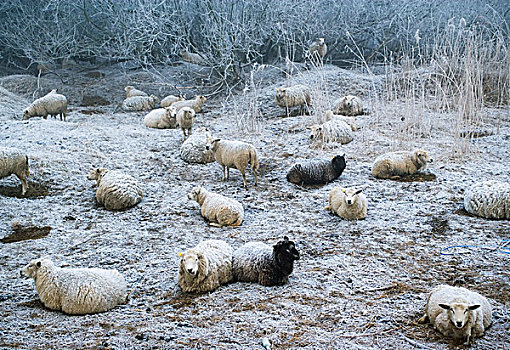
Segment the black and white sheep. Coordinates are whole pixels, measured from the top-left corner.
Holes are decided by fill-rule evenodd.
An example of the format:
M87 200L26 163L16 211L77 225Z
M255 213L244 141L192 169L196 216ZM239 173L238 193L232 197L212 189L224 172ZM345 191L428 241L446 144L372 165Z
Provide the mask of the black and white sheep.
M415 174L417 172L426 168L427 164L434 161L429 156L426 151L418 149L412 152L410 151L399 151L386 153L377 157L372 166L372 174L375 178L384 179L398 178L398 177Z
M241 203L234 199L226 197L217 193L211 192L202 187L194 187L188 195L188 198L197 202L201 208L201 215L208 220L211 226L221 227L224 226L240 226L244 219L244 209Z
M335 114L345 115L350 116L363 115L363 105L361 99L356 96L348 95L338 99L334 101L332 109Z
M97 182L96 199L99 204L104 206L108 210L119 210L129 208L136 205L142 200L143 192L139 183L131 176L117 171L104 169L105 168L97 168L91 170L87 177L90 180L96 180Z
M22 186L22 196L25 195L28 189L27 177L29 176L29 162L28 157L25 153L20 150L14 148L0 147L0 179L7 177L13 174L16 175L21 182Z
M148 113L144 118L144 124L148 127L153 128L166 129L171 128L175 128L177 123L176 118L176 112L175 107L171 106L168 107L155 109Z
M177 112L176 121L179 126L183 132L184 136L184 140L189 136L192 134L192 129L194 122L195 115L195 111L191 108L189 107L183 107Z
M125 111L145 111L154 109L155 106L158 102L158 98L154 94L150 96L137 96L129 97L124 100L122 104L122 109Z
M465 192L464 201L464 207L466 211L474 215L490 219L510 219L510 183L491 180L478 183L472 186Z
M278 106L286 109L286 115L289 116L289 109L293 107L300 107L300 111L302 114L304 106L309 107L311 99L310 88L304 85L299 84L289 87L276 88L275 101Z
M337 142L341 144L345 144L349 143L354 139L354 135L351 126L344 121L338 118L334 118L328 121L327 121L322 124L313 125L309 127L311 131L310 135L310 139L314 142Z
M338 155L330 159L322 159L293 164L287 173L287 181L296 184L303 185L326 184L338 178L343 172L346 167L345 155Z
M357 220L364 219L367 215L368 202L366 196L363 194L361 189L351 188L345 188L341 189L336 187L330 191L329 198L329 205L324 208L336 214L340 217L346 220Z
M66 120L67 106L67 99L64 95L56 93L56 90L52 90L51 92L40 98L35 100L32 104L23 111L23 118L24 120L28 119L32 117L41 116L46 119L48 115L55 117L59 115L61 120Z
M183 161L190 163L198 163L202 164L214 162L215 161L214 154L210 151L206 149L207 143L211 136L208 130L204 128L199 128L188 138L183 143L180 148L180 156Z

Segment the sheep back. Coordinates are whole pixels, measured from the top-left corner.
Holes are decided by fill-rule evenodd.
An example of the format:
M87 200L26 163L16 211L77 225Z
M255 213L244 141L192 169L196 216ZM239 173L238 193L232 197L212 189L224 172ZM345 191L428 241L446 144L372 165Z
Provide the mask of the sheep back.
M17 176L22 183L22 195L24 195L28 189L27 178L29 175L29 164L28 157L25 153L18 149L14 148L0 147L0 179L7 177L13 174Z
M263 269L267 269L270 267L272 258L273 250L270 246L262 242L248 242L238 249L234 251L233 258L233 273L235 281L246 282L259 282L259 278Z
M152 95L150 96L137 96L129 97L124 100L122 104L122 109L125 111L143 111L150 110L154 108L158 100L157 96Z
M201 215L211 223L214 223L220 226L240 226L244 219L244 210L242 204L236 200L224 196L219 194L208 191L202 187L195 187L191 192L189 196L190 199L195 200L201 205Z
M352 117L341 115L335 115L331 110L327 110L325 115L326 119L326 121L329 121L335 119L343 121L350 126L352 131L357 131L359 128L354 117Z
M140 185L132 176L115 171L110 170L101 175L101 179L96 192L96 198L98 203L102 205L108 210L119 210L129 208L139 203L144 195Z
M212 152L206 149L207 141L211 137L209 132L206 129L200 128L193 134L181 145L180 150L180 155L181 159L188 163L198 163L202 164L214 162L215 160L214 156Z
M189 100L179 101L172 104L176 109L177 113L182 108L187 107L192 108L195 112L196 113L200 113L203 107L203 105L207 100L207 98L203 96L196 96L195 99Z
M310 92L310 88L307 86L298 84L290 87L276 88L275 103L280 107L285 108L289 108L299 106L310 105L310 99L311 101Z
M131 97L140 96L147 96L149 95L145 92L135 88L132 86L126 86L125 89L126 95L126 99Z
M176 127L176 121L175 110L171 106L166 108L161 108L155 109L149 112L144 118L144 123L147 127L163 129L174 128Z
M23 111L23 119L28 119L32 117L41 116L46 119L48 115L55 116L60 115L62 119L66 120L67 106L67 99L64 95L58 94L54 90L46 95L40 98L35 100L32 104Z
M351 127L343 120L334 118L322 124L318 124L310 126L311 132L310 137L312 141L333 142L337 142L341 144L345 144L349 143L354 139L354 135Z
M491 180L478 183L472 186L466 191L464 199L464 206L466 211L474 215L490 219L510 219L510 183L509 183Z
M183 98L172 95L168 95L161 100L160 105L162 107L168 107L172 105L174 103L179 101L183 101Z
M336 156L331 159L322 159L309 161L292 165L287 174L287 181L296 184L306 185L325 184L337 179L343 172L346 167L345 156Z
M377 178L383 179L414 174L426 167L427 163L432 161L425 151L421 150L415 150L414 152L406 151L388 152L390 153L383 154L377 157L372 167L372 175Z
M348 95L334 101L332 109L335 114L354 116L363 114L363 105L361 99L356 96Z

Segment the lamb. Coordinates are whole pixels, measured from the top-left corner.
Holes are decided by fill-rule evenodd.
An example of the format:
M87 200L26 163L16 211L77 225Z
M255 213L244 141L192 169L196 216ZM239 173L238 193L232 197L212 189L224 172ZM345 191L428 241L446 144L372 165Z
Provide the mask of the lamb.
M67 105L67 100L65 96L60 94L56 93L56 90L52 90L51 92L40 98L35 100L32 104L23 111L23 121L32 117L41 116L46 119L48 115L53 116L59 115L61 120L66 121Z
M203 57L200 55L195 53L191 53L186 50L180 50L180 52L179 52L182 59L186 62L187 62L199 65L205 65L205 61Z
M168 95L161 100L160 105L163 108L171 106L172 104L176 102L183 101L184 99L183 97L179 97L172 95Z
M126 95L125 97L126 99L132 97L138 96L142 96L146 97L149 95L145 92L137 89L132 86L126 86L125 89Z
M7 177L13 174L16 175L21 182L22 186L22 196L24 196L28 189L27 178L29 175L29 164L28 157L25 153L18 149L4 147L0 147L0 179Z
M351 116L362 115L363 113L363 107L361 99L356 96L348 95L338 99L333 103L333 107L332 109L335 114L338 114Z
M202 187L194 187L188 195L189 200L195 200L201 207L201 215L208 220L211 226L219 227L226 226L239 226L242 224L244 217L244 210L242 204L236 200L208 191Z
M300 113L302 113L305 105L309 108L311 97L310 92L310 88L307 86L298 84L290 87L276 88L275 102L279 106L286 109L286 115L289 116L289 108L300 106Z
M220 240L207 240L201 242L193 248L187 250L184 254L180 254L181 257L178 278L178 283L183 292L190 293L201 293L213 291L223 284L229 283L233 279L232 264L233 248L225 242Z
M338 178L343 172L346 167L345 155L338 155L330 159L322 159L295 164L287 171L287 181L296 184L305 185L326 184Z
M176 119L178 124L183 132L185 141L187 137L191 135L192 131L193 124L194 122L195 112L192 108L188 107L183 107L178 111Z
M308 56L315 60L322 61L327 52L327 46L325 43L324 38L318 38L317 40L310 45L309 49Z
M152 110L158 102L158 96L152 95L150 96L136 96L127 98L123 101L122 105L122 109L126 111L141 111Z
M49 309L62 311L67 314L76 315L90 314L108 311L119 304L125 304L127 298L126 283L122 275L116 269L82 268L58 268L49 258L40 258L32 261L22 269L21 274L34 279L36 289L43 304Z
M254 282L259 283L264 286L277 286L286 284L290 275L293 271L294 261L299 260L300 255L295 246L295 242L291 241L285 236L283 240L279 241L273 248L262 242L249 242L233 252L233 273L235 281L246 282Z
M415 174L417 172L426 168L427 164L433 162L433 161L424 150L417 149L413 152L407 151L390 152L377 157L372 167L372 175L377 178L382 179L386 179L397 178L402 176Z
M354 117L345 116L341 115L335 115L331 110L327 110L325 113L326 122L334 119L343 121L350 126L352 131L357 131L359 128Z
M313 125L309 127L311 131L310 138L312 141L333 142L337 142L341 144L345 144L349 143L354 139L354 135L351 127L347 123L342 120L334 118L322 124Z
M256 149L253 145L240 141L234 141L218 139L209 139L205 149L212 151L217 162L222 166L223 172L222 182L229 178L229 168L234 167L240 171L242 175L244 186L244 188L247 188L247 183L245 173L245 169L249 163L255 178L255 185L257 185L257 173L259 166Z
M207 128L200 128L194 132L180 147L180 155L181 159L188 163L199 163L204 164L214 162L215 160L213 153L207 150L206 149L206 145L211 136Z
M117 171L104 169L105 168L97 168L91 170L87 177L90 180L96 180L97 182L96 199L99 204L104 206L108 210L119 210L129 208L139 203L144 195L140 185L132 176L121 173Z
M336 187L330 191L329 198L329 205L324 208L346 220L358 220L366 218L368 203L366 196L363 194L361 189L351 188L345 188L341 189Z
M175 102L173 105L176 109L178 113L181 108L188 107L192 108L195 112L196 113L200 113L202 109L203 105L207 100L207 98L203 96L196 96L195 99Z
M146 115L144 119L144 123L147 127L163 129L174 128L176 127L176 114L175 107L171 106L170 107L154 109Z
M510 219L510 183L491 180L489 181L481 182L474 185L466 191L464 199L464 207L466 211L474 215L490 219Z
M445 336L461 339L466 337L466 344L469 344L471 337L479 337L483 335L485 331L492 321L492 309L487 299L478 293L461 287L454 287L446 285L440 285L432 290L428 296L424 315L418 322L425 323L428 321L440 332Z

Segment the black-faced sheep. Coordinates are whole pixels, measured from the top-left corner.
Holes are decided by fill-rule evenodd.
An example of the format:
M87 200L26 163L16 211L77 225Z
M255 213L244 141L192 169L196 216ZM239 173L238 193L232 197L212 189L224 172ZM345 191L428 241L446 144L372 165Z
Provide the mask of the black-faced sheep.
M175 107L171 106L170 107L162 108L155 109L148 113L144 118L144 123L147 127L154 128L164 129L171 128L175 128L177 123L176 118L176 112Z
M140 96L148 96L148 94L143 91L137 89L132 86L126 86L125 89L126 95L125 97L126 99L131 97Z
M28 157L25 153L20 150L13 148L0 147L0 179L7 177L13 174L16 175L21 182L22 186L22 196L24 196L28 189L27 177L29 176L29 164Z
M201 215L209 221L210 225L218 227L227 226L239 226L242 224L244 217L244 210L242 204L235 200L216 193L210 192L202 187L194 187L188 195L188 198L197 202L201 207Z
M361 99L356 96L348 95L338 99L333 103L333 107L332 109L335 114L346 115L350 116L363 115L363 105Z
M372 167L372 175L377 178L382 179L398 178L398 177L415 174L417 172L426 168L427 164L433 161L428 155L426 151L418 149L412 152L408 151L400 151L383 154L377 157Z
M510 183L492 180L487 181L475 184L466 191L464 199L464 207L466 211L474 215L490 219L510 219Z
M346 188L342 189L335 187L330 191L329 198L329 205L324 208L336 214L340 217L346 220L357 220L364 219L367 214L368 202L366 196L363 194L361 189L351 188Z
M176 102L183 101L184 99L183 97L179 97L172 95L168 95L161 100L160 105L163 108L171 106L172 104Z
M204 128L199 128L181 145L180 150L180 155L182 160L189 163L198 163L202 164L214 162L215 161L214 154L210 151L206 149L207 143L211 136L208 130Z
M334 118L322 124L311 125L313 126L309 127L311 131L310 135L310 139L314 142L337 142L341 144L345 144L349 143L354 139L354 135L351 127L344 121L340 119Z
M113 269L85 268L62 268L55 266L51 260L46 258L41 258L32 261L21 270L22 275L33 278L35 282L36 289L43 304L49 309L63 311L64 313L77 315L98 313L109 310L120 304L126 303L126 283L123 277L118 271Z
M216 289L221 285L229 282L233 280L232 265L233 250L230 245L223 241L217 240L207 240L200 243L193 248L189 249L181 255L178 279L178 283L184 293L202 293L212 291Z
M207 100L207 98L203 96L196 96L194 99L190 100L178 101L172 104L172 106L176 107L177 112L182 108L187 107L192 108L195 112L196 113L200 113L202 109L204 104Z
M290 108L299 106L301 114L305 105L309 108L311 99L310 92L310 87L303 85L295 85L290 87L276 88L275 102L278 106L286 109L286 115L289 116L289 110Z
M233 252L233 272L235 281L248 282L257 282L264 286L274 286L287 284L289 276L293 271L294 261L299 260L300 256L295 246L294 242L289 240L287 236L279 242L272 248L263 242L249 242Z
M321 159L294 164L287 172L287 181L296 184L303 185L326 184L338 178L343 172L346 167L345 155L340 156L338 155L330 159Z
M184 136L184 140L189 136L191 135L195 116L195 112L192 108L188 107L182 107L177 113L176 119L177 123L183 132Z
M155 106L158 102L158 98L154 94L150 96L135 96L127 98L123 101L122 106L123 111L145 111L154 109Z
M96 180L97 182L96 199L99 204L104 206L108 210L119 210L129 208L139 203L144 195L140 185L132 176L115 171L102 168L97 168L92 170L91 170L87 177L90 180Z
M44 96L40 98L35 100L32 104L23 111L23 118L24 120L28 119L32 117L41 116L46 119L48 115L53 116L59 115L61 120L66 120L67 106L67 100L65 96L60 94L56 93L56 90L52 90L51 92Z

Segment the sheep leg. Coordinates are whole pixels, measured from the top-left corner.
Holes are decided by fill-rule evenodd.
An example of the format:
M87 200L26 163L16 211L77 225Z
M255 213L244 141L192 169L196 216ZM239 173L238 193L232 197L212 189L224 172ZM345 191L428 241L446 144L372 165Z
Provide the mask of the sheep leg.
M17 178L18 177L22 184L22 196L24 196L26 194L28 187L27 181L25 176L20 176L16 174Z
M222 166L223 175L222 180L223 181L227 180L226 179L226 166Z
M243 180L244 188L247 189L247 182L246 178L245 171L244 169L242 170L240 170L242 175Z
M429 319L427 315L428 314L424 314L417 322L421 324L423 324L427 323L428 319Z
M258 183L257 172L257 171L254 166L252 166L252 170L254 174L255 180L255 185L256 187Z
M229 179L229 168L227 165L226 170L226 179Z

